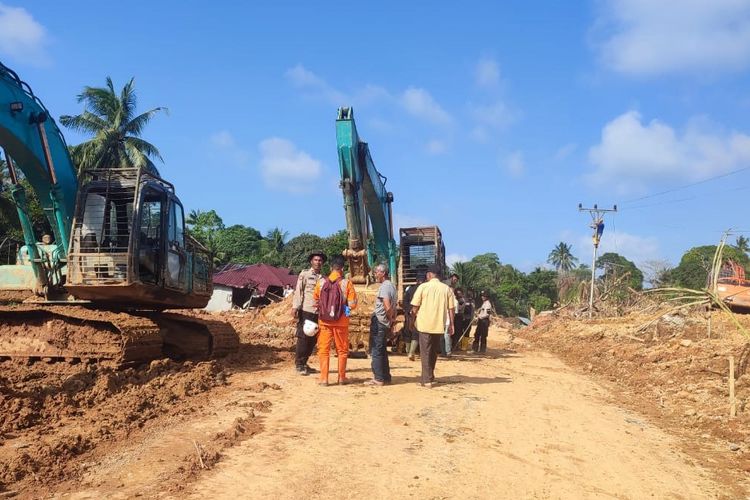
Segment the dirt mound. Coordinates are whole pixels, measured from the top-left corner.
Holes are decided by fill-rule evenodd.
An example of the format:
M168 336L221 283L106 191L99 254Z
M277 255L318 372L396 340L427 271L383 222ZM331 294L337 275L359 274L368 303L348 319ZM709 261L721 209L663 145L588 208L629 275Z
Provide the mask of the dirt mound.
M586 320L548 315L539 318L529 328L518 330L517 335L534 346L553 352L569 363L595 375L614 386L625 401L641 412L656 418L668 428L685 437L697 456L736 471L750 471L750 341L725 314L713 313L711 320L711 338L708 337L708 323L706 313L676 314L658 316L633 313L623 317ZM737 417L729 417L728 356L733 356L735 361ZM737 316L742 324L750 329L750 317Z
M209 316L213 319L229 322L236 330L242 343L257 345L261 344L270 348L292 351L296 345L296 320L291 317L292 297L290 296L283 300L259 309L243 311L209 312L193 312L199 316ZM369 333L370 317L374 309L376 289L358 290L358 308L354 310L350 320L350 339L353 350L366 344Z
M281 301L259 309L217 312L193 311L193 315L209 317L216 320L228 322L236 331L240 338L240 342L244 344L262 345L271 348L283 350L293 350L296 344L295 336L296 328L296 321L291 316L292 298L291 296Z
M226 376L218 362L178 363L167 360L158 360L145 367L122 370L86 365L73 366L65 364L25 366L10 362L3 363L0 381L0 487L31 478L39 485L76 475L77 463L70 459L88 451L100 442L126 438L130 432L141 427L149 420L166 415L175 415L191 411L190 398L226 382Z

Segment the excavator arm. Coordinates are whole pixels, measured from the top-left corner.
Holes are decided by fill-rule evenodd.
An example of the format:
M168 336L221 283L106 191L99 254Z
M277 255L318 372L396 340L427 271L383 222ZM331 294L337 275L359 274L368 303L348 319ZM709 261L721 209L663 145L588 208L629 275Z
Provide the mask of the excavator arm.
M375 264L376 258L387 260L392 277L396 277L397 248L393 234L392 206L393 194L387 191L385 186L387 179L379 173L375 166L367 143L360 140L357 132L352 108L339 108L336 126L338 154L349 244L344 253L349 262L352 281L361 284L367 282L370 268Z
M38 291L56 283L50 283L54 276L53 269L60 269L65 261L70 241L70 233L78 188L77 175L69 154L67 145L58 127L42 103L34 94L28 84L22 81L15 72L0 63L0 141L10 174L12 196L16 206ZM19 181L18 171L23 173L36 195L52 228L55 238L55 248L47 253L52 257L52 262L43 259L37 246L37 238L33 231L24 190ZM17 281L22 281L20 266L15 272ZM5 282L14 282L13 276L5 276Z

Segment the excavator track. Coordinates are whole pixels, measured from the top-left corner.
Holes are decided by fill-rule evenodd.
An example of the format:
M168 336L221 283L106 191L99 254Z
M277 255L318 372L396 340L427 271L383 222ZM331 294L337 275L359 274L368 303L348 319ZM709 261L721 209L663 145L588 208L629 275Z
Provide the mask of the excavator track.
M239 338L232 325L220 321L203 319L172 312L164 312L162 313L149 313L148 318L158 325L164 344L164 351L169 357L181 359L197 357L221 357L236 351L239 346Z
M231 326L217 321L207 321L175 313L129 313L92 309L82 306L56 306L33 304L0 305L0 360L12 359L30 362L39 361L90 362L122 367L136 365L169 356L178 359L215 357L225 355L236 350L239 344L238 336Z

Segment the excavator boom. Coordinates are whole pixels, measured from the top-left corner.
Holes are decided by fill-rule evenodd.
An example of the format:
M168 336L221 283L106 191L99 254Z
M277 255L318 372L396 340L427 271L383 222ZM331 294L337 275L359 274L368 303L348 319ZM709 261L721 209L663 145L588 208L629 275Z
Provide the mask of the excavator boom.
M396 271L397 248L393 235L392 204L394 195L386 190L385 186L387 179L376 169L367 143L362 141L358 135L352 108L339 108L336 124L337 145L346 220L349 237L349 245L345 255L349 261L352 280L356 283L366 283L370 269L377 258L387 262L391 270Z

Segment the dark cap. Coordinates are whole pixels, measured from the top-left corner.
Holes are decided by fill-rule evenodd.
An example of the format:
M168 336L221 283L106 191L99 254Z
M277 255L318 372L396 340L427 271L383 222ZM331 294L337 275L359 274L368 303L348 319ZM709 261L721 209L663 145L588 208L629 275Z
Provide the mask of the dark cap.
M489 294L485 291L481 291L480 294L481 297L489 297Z
M432 264L428 266L427 271L429 273L431 273L437 276L440 276L442 271L441 267L437 264Z
M319 256L323 259L323 263L327 261L327 257L325 253L323 251L317 250L312 252L311 252L308 257L308 262L310 262L314 256Z

